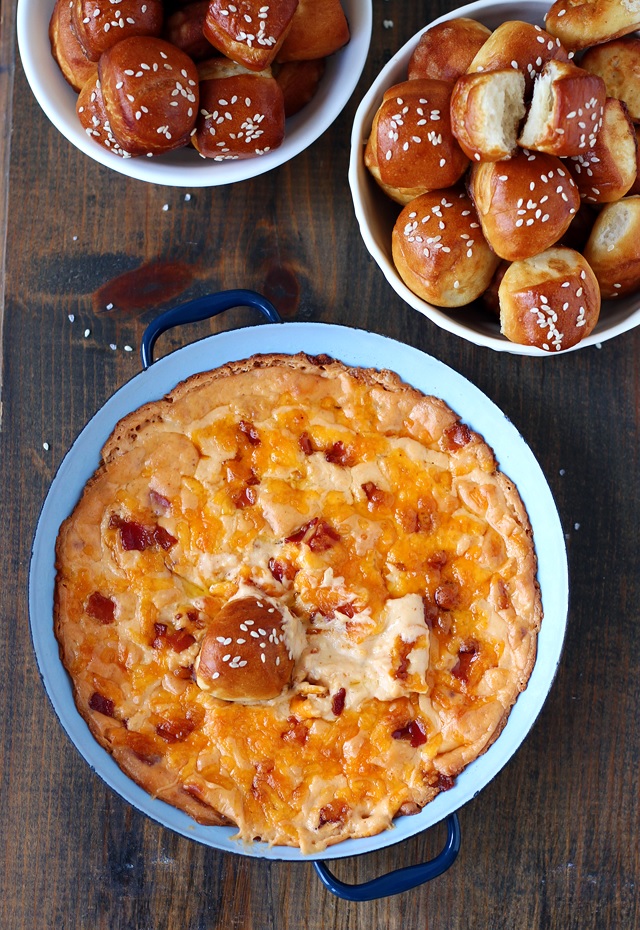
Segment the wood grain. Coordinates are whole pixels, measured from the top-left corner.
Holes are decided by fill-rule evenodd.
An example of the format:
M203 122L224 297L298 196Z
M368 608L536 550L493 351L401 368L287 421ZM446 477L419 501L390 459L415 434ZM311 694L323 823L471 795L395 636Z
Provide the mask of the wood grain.
M637 527L639 523L640 330L558 359L540 360L489 352L440 330L397 299L366 252L355 220L347 180L350 129L357 104L384 62L427 21L453 4L374 0L374 38L364 74L344 113L314 146L271 174L232 187L188 192L143 184L109 172L70 146L42 115L13 56L14 9L2 0L0 99L5 115L0 136L0 166L10 166L0 203L1 243L6 235L6 274L3 283L3 422L0 437L3 518L0 675L3 684L0 720L1 821L4 844L0 926L9 930L230 930L437 930L498 930L634 928L640 925L639 786L640 631ZM30 642L27 594L31 542L43 500L61 459L88 418L139 369L137 350L145 324L162 308L226 287L249 287L269 294L288 320L318 320L371 329L423 349L464 374L494 400L521 430L548 477L566 536L571 576L571 606L563 659L546 705L521 749L493 781L460 811L462 850L450 872L416 891L370 903L348 904L327 893L307 863L271 863L217 852L176 835L144 817L104 785L69 743L45 695ZM359 881L437 854L445 836L441 825L407 842L359 859L335 863L335 874L347 881ZM251 312L238 310L221 319L162 336L159 354L211 332L256 322Z

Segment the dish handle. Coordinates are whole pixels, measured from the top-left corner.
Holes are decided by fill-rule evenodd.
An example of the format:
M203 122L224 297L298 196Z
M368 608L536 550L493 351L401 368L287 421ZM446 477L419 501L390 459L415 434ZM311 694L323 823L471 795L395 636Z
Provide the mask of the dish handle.
M313 864L320 879L329 891L341 898L351 901L367 901L390 896L407 891L435 878L444 873L455 861L461 845L461 834L459 821L455 812L447 817L447 840L444 849L433 859L426 862L396 870L364 883L358 884L345 883L336 878L329 869L325 861L315 861Z
M278 323L283 322L275 308L266 298L254 291L241 289L233 289L198 298L162 313L147 326L142 338L140 351L143 369L146 370L153 362L153 348L158 337L168 329L187 323L203 321L235 307L245 306L259 310L269 322Z

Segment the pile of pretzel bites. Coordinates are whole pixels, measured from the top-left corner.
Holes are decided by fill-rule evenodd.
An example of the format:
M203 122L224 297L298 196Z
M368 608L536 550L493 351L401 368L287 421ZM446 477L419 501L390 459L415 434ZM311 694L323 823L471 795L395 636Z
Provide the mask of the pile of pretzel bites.
M629 34L640 26L640 13L621 0L558 0L546 15L545 28L522 21L507 21L493 31L474 19L456 18L433 26L422 35L409 60L407 79L387 89L376 113L365 150L365 164L386 195L403 206L392 232L392 256L400 277L414 293L432 305L448 308L463 307L479 299L494 313L499 313L502 334L513 342L555 353L573 347L592 331L599 318L602 299L619 297L640 289L640 179L638 175L638 136L640 120L640 39Z
M302 109L314 96L325 69L325 58L349 42L349 26L339 0L225 0L165 3L161 0L57 0L48 30L53 54L67 82L78 92L77 114L89 137L121 157L160 155L189 144L202 156L219 161L257 157L280 146L285 136L285 119Z

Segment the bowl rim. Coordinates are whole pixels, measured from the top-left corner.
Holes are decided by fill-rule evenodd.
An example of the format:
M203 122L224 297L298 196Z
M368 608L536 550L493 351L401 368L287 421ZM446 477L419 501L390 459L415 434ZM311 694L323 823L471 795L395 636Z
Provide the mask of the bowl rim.
M29 618L32 641L43 685L66 734L89 765L114 791L144 814L177 833L223 851L272 860L307 861L342 858L375 851L409 838L436 824L475 797L505 766L531 731L552 686L561 657L567 622L569 586L566 544L556 505L540 464L518 430L490 398L460 373L419 349L378 334L337 324L292 322L279 325L265 324L218 333L183 347L162 358L121 386L84 426L60 464L43 505L33 541L29 574ZM419 814L397 818L390 829L372 837L346 840L319 853L303 854L295 847L270 847L264 843L243 844L233 838L234 827L205 827L158 798L154 798L132 781L92 736L73 699L70 682L62 665L53 629L53 596L55 572L55 541L61 524L73 508L85 484L99 463L99 451L119 420L148 401L156 400L189 375L258 353L294 354L299 351L328 354L348 364L392 370L425 393L439 396L492 446L501 469L516 485L529 514L538 556L538 576L545 615L538 636L536 661L526 689L519 695L500 734L493 744L459 775L453 788L437 796Z
M287 120L285 139L277 149L260 157L219 162L202 158L197 152L186 147L154 158L122 158L92 140L85 132L75 114L77 94L66 81L51 53L48 31L54 0L17 0L17 33L18 49L27 81L38 103L50 121L71 144L98 163L132 179L173 187L194 188L220 186L253 178L278 167L296 156L319 138L332 124L349 102L365 65L372 35L372 0L341 0L349 24L351 36L348 44L327 59L326 69L316 95L305 108ZM47 10L36 30L34 10Z
M563 356L570 352L591 346L599 347L602 343L640 325L640 297L636 308L623 319L604 328L602 316L593 331L576 345L558 352L548 352L536 347L513 343L500 334L493 336L470 327L455 317L456 309L464 311L464 307L447 310L431 304L419 297L407 287L372 232L361 192L364 186L372 187L375 182L364 164L363 149L369 134L374 115L381 103L384 90L405 77L407 61L426 30L445 21L460 17L483 20L487 13L497 17L503 10L505 20L518 18L544 25L544 14L550 6L545 0L476 0L471 3L447 12L424 26L399 49L381 70L360 102L353 121L348 177L353 204L361 235L367 248L387 281L402 300L444 330L477 345L512 354L550 358ZM606 301L607 306L615 306L616 301Z

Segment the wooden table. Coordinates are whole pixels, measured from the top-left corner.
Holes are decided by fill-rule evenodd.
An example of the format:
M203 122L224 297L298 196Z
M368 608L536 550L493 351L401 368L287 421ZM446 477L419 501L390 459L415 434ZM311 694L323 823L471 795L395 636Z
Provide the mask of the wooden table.
M374 0L372 47L361 82L342 116L312 148L272 173L233 187L189 191L149 186L108 171L71 147L45 119L27 85L14 46L15 9L2 2L0 87L2 187L0 191L0 245L6 243L2 328L2 574L0 759L2 764L2 883L0 926L9 930L195 930L201 928L348 930L595 928L629 930L640 925L640 780L640 622L638 573L640 381L640 330L554 360L524 358L478 348L441 330L408 307L390 290L359 236L347 182L350 126L360 97L391 54L423 25L451 5L445 0L428 5L396 0ZM543 711L519 752L478 797L461 809L462 850L453 868L430 884L399 896L365 904L348 904L327 893L308 864L271 863L223 854L173 834L138 813L95 777L65 735L42 688L30 641L27 590L31 542L42 502L62 457L87 420L140 367L137 351L144 326L159 310L214 290L248 287L270 295L287 320L327 321L368 328L429 352L468 377L495 401L520 429L543 467L557 502L568 550L571 582L570 617L561 667ZM335 865L336 874L356 882L436 854L444 839L440 825L400 846ZM236 310L225 319L163 337L163 351L199 335L256 321L254 316Z

